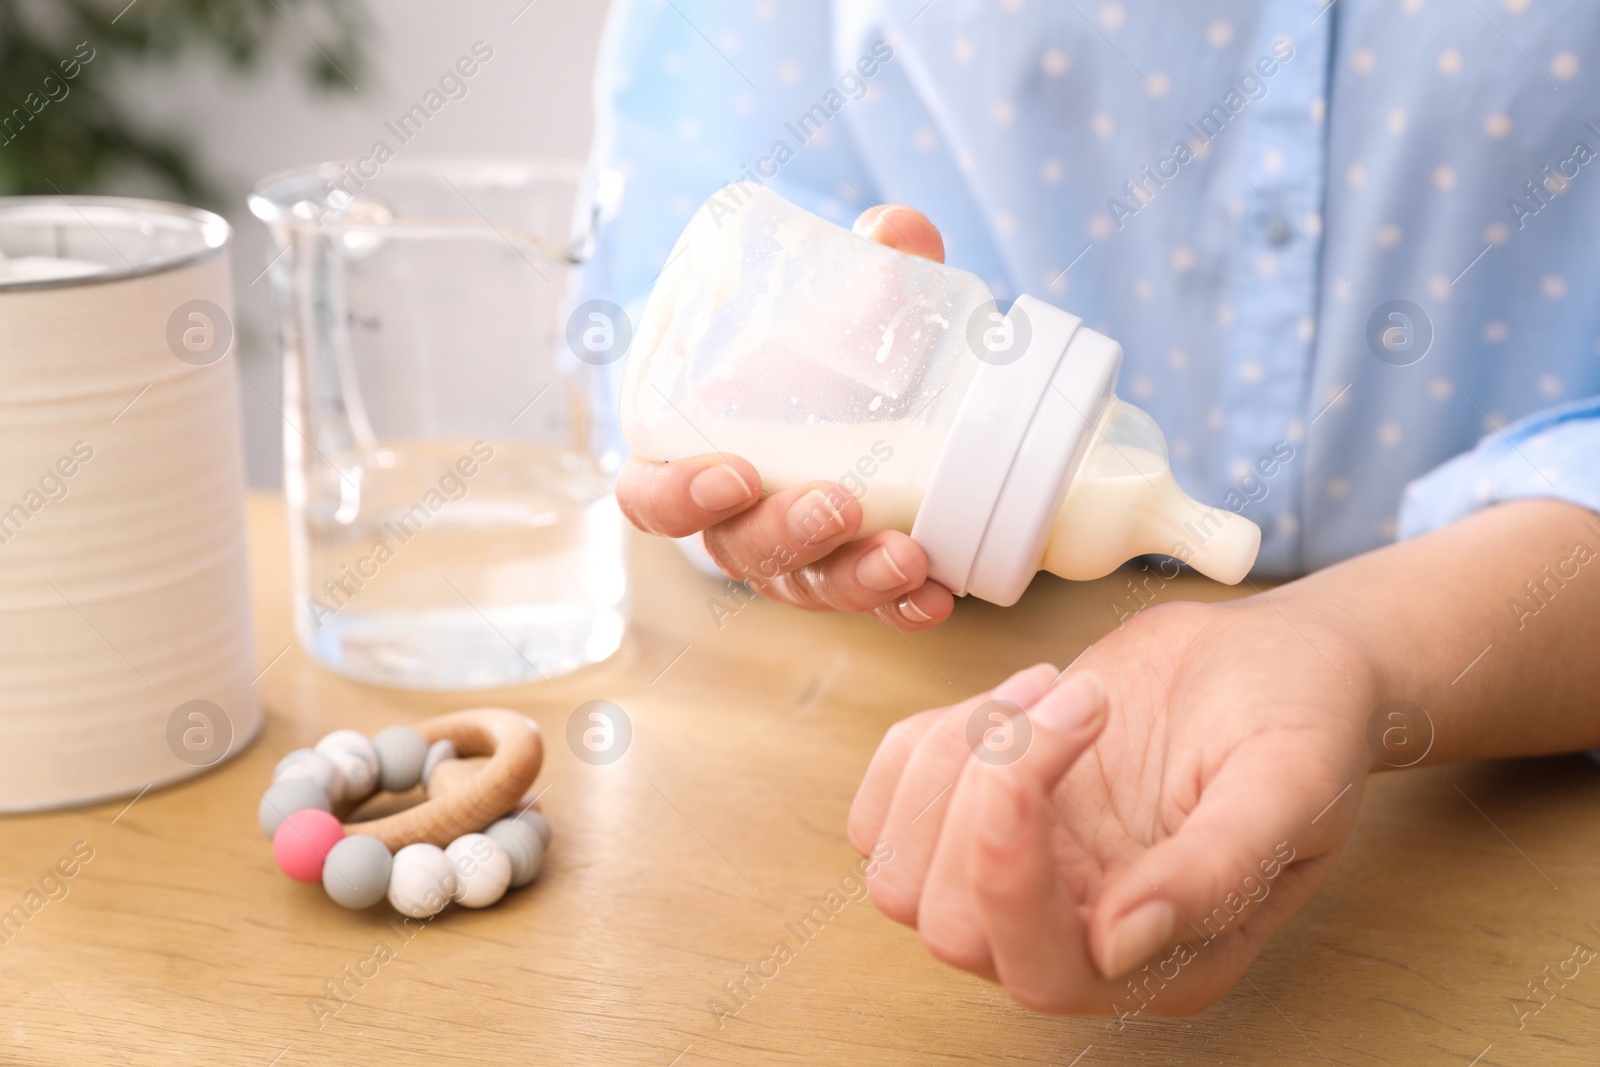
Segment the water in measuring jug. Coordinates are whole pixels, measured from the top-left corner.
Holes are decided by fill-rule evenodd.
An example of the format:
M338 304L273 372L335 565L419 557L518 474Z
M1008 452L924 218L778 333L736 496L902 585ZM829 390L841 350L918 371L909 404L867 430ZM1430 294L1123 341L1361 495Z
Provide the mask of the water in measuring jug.
M607 417L603 367L578 357L566 332L575 272L593 247L595 221L614 206L620 186L579 163L497 156L406 156L354 181L346 163L319 164L262 179L248 201L274 240L268 269L284 363L283 422L297 633L319 663L360 681L413 689L473 689L539 682L604 659L621 645L626 603L625 525L607 491L614 460L596 427Z
M312 465L304 502L304 543L296 546L297 588L308 592L295 608L300 637L322 662L343 674L377 683L445 689L476 688L533 682L603 659L619 647L625 624L626 576L620 565L623 531L606 476L588 456L557 447L519 442L446 440L393 442Z

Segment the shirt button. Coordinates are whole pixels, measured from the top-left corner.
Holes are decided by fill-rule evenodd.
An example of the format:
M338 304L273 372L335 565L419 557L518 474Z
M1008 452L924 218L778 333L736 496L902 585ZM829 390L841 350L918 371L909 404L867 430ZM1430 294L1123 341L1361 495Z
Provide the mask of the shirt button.
M1289 243L1293 235L1292 229L1280 216L1274 215L1267 224L1265 233L1268 241L1275 247L1282 247Z

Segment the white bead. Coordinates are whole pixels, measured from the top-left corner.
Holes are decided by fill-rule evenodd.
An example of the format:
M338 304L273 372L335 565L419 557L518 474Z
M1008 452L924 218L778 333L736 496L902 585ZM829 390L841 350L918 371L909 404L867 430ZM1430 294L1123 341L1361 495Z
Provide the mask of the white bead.
M443 760L456 758L457 754L453 742L447 739L441 739L430 746L425 757L422 772L422 782L425 786L429 781L434 770Z
M536 812L529 810L519 816L500 819L484 831L507 851L512 867L511 887L519 888L533 881L541 871L547 841L540 832L539 822L543 822L543 816Z
M445 853L455 871L458 886L452 898L464 907L481 908L493 904L505 894L512 878L512 861L505 848L493 838L483 833L470 833L458 838L446 848Z
M273 778L274 783L291 779L308 779L316 783L329 798L331 802L337 803L344 787L342 777L333 761L327 756L311 749L299 749L288 754L277 765Z
M376 788L379 765L378 755L370 740L357 731L346 729L328 734L317 743L315 750L329 758L339 770L343 791L338 799L348 802L358 802L370 796Z
M371 740L379 761L379 786L387 792L403 792L416 786L421 779L423 766L429 746L420 733L404 725L384 729Z
M440 912L456 894L458 886L455 872L444 851L431 844L418 843L405 846L395 854L390 873L387 895L390 904L402 914L419 919L430 918Z

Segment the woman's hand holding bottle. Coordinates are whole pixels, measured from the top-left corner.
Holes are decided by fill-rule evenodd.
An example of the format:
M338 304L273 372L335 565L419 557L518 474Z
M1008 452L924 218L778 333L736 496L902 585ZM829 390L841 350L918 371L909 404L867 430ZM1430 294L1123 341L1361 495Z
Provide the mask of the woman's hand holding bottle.
M620 472L615 493L625 515L644 532L675 537L701 533L710 556L731 578L747 582L763 596L809 610L870 611L902 630L922 630L948 618L954 603L950 591L928 579L928 556L907 534L890 530L852 541L863 521L860 502L836 482L816 481L762 497L759 472L741 457L713 452L664 464L629 456ZM943 262L943 243L935 226L912 208L891 205L869 209L856 220L854 231L878 243Z

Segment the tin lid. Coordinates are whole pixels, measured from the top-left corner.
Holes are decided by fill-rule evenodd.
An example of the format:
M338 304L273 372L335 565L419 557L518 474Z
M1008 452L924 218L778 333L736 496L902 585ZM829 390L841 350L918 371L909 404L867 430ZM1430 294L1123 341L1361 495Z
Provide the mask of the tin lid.
M221 216L198 208L152 200L77 195L0 197L0 293L113 282L183 267L218 254L228 241L231 227Z

